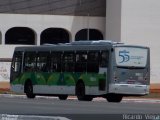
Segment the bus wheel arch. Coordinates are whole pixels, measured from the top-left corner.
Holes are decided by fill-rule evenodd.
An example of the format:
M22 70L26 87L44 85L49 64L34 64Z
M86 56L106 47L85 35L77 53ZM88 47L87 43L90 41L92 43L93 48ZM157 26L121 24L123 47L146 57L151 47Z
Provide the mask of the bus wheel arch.
M26 81L24 85L24 93L26 93L27 98L35 98L35 94L33 94L33 85L31 80L29 79L27 80Z
M93 97L89 95L86 95L85 90L85 85L83 81L84 80L79 80L76 85L76 95L78 99L78 100L83 101L92 101Z

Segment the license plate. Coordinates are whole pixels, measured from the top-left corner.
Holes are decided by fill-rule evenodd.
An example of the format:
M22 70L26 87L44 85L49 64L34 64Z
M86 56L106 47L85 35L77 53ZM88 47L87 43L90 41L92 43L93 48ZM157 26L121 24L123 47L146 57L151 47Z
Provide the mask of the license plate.
M135 82L135 80L128 80L127 83L130 84L134 84Z

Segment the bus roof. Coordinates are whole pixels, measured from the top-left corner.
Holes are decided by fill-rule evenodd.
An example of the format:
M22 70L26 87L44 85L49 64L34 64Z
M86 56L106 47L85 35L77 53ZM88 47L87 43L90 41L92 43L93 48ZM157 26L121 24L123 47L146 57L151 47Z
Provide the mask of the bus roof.
M99 40L97 41L79 41L71 42L72 45L102 45L113 44L111 45L116 44L124 44L120 42L114 42L110 40Z
M60 51L65 50L63 51L68 50L75 50L73 49L78 50L97 50L101 49L99 50L111 49L114 45L114 47L119 46L126 46L139 47L143 47L144 49L144 46L132 45L125 45L124 43L118 42L114 42L110 40L99 40L97 41L77 41L69 43L65 43L53 44L46 44L38 46L25 46L17 47L16 46L15 51L26 51L41 50L62 50Z

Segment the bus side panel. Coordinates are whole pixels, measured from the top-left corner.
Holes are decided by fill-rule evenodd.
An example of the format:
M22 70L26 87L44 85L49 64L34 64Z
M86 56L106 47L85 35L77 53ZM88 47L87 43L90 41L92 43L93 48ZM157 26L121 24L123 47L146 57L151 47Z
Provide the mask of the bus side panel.
M72 73L52 73L49 77L47 81L47 85L53 86L51 85L56 85L61 86L59 85L73 86L75 85L75 81L76 81Z
M39 73L37 77L37 81L40 80L41 80L41 82L37 82L39 83L34 86L34 92L37 94L75 94L75 84L76 79L74 77L73 73L60 73L57 72L53 73Z
M85 91L86 93L84 94L89 95L101 95L106 94L106 74L90 73L86 73L82 74L79 78L79 80L83 80L83 81L85 85Z
M20 93L24 93L24 89L26 81L29 80L33 83L31 84L36 84L35 75L36 74L32 73L27 72L27 73L20 74L20 75L16 77L16 79L11 82L11 90L14 92Z
M49 76L45 78L46 77L42 75L44 74L39 75L38 73L39 78L43 78L40 80L43 82L38 82L38 79L36 83L39 83L34 86L34 92L38 94L71 94L75 95L75 87L78 80L82 80L83 81L85 85L86 95L88 94L93 95L99 95L106 94L106 74L88 73L71 73L68 72L64 73L55 73L49 74ZM46 80L46 84L44 83Z

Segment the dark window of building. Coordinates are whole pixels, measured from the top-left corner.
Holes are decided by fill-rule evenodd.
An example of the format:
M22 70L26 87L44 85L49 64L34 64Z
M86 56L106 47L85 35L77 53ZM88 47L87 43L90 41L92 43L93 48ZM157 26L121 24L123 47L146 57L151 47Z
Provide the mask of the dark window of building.
M103 40L103 36L101 32L99 30L93 29L83 29L78 32L77 33L75 37L76 42L77 41L82 40Z
M25 27L15 27L10 29L6 32L5 37L5 44L19 44L30 45L34 45L35 43L35 33L32 29Z
M68 31L64 30L66 29L58 28L49 28L45 30L41 33L40 40L40 44L52 44L65 43L69 43L69 35Z

